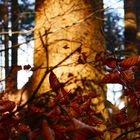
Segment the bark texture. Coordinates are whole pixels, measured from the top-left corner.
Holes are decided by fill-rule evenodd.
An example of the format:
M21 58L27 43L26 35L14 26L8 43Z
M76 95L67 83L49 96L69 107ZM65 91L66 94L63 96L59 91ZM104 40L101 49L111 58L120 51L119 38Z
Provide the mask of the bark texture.
M104 72L94 67L95 59L95 55L100 52L104 51L104 38L102 33L103 21L103 4L101 0L37 0L36 3L35 29L35 40L34 61L34 65L39 68L34 72L32 79L32 85L31 89L35 90L41 79L43 74L45 73L46 69L50 70L51 68L55 67L54 72L59 79L63 83L69 81L65 86L68 91L72 92L79 91L83 94L87 94L90 92L95 92L103 94L100 99L93 100L94 107L98 109L96 109L99 113L105 109L103 101L105 97L103 91L104 87L99 84L99 80L103 75ZM44 81L39 90L39 94L46 92L50 89L48 75ZM68 56L81 46L81 50L79 49L69 57ZM65 59L67 58L64 62L59 65L58 64ZM98 106L95 105L98 103Z

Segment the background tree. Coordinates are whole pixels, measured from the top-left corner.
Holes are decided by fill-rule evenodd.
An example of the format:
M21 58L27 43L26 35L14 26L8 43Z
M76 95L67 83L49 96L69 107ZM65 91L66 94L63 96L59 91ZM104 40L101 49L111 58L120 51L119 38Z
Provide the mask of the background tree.
M124 0L124 4L125 18L125 30L124 34L125 38L125 47L126 51L130 52L127 54L131 56L132 55L138 54L138 49L136 45L136 41L137 27L137 19L136 10L137 12L136 7L136 0Z

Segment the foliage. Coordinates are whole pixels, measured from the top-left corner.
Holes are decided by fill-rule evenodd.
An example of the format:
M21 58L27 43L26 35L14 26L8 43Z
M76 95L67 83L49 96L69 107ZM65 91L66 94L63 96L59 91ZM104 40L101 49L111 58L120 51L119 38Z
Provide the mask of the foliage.
M94 139L108 139L112 140L117 139L127 139L130 135L132 139L133 138L139 137L139 133L135 133L140 129L139 126L140 118L139 112L140 104L139 100L140 96L140 90L139 86L140 80L140 65L140 56L136 56L128 58L122 59L115 57L109 57L105 54L101 56L99 53L96 57L96 60L98 60L98 64L107 65L110 69L110 73L105 76L100 83L120 83L124 86L124 90L123 94L127 99L127 103L125 107L119 110L116 106L112 104L108 101L105 100L106 108L110 109L110 116L107 121L101 117L91 106L91 101L96 98L100 96L100 94L94 93L89 93L82 95L79 93L72 93L65 90L64 84L60 83L55 73L51 69L49 76L50 86L52 90L46 93L36 96L31 97L25 104L20 106L13 101L7 100L6 99L4 91L1 95L0 104L0 111L1 115L0 122L0 140L7 140L10 138L17 140L21 139L38 140L38 139L45 140L64 140L69 139L76 140L83 139L81 140ZM24 67L16 66L13 68L13 72L18 71L22 69L27 70L35 70L29 65L25 65Z

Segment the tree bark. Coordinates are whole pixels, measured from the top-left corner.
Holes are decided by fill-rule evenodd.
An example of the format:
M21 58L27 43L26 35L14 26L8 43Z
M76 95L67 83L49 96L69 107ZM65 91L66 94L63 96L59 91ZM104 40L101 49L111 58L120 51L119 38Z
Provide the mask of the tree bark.
M34 65L37 69L33 74L31 88L34 91L38 85L41 80L44 73L45 73L46 69L50 70L55 67L54 72L61 82L61 83L65 83L69 81L65 86L67 90L74 93L75 92L83 94L87 94L93 92L99 93L102 95L100 99L98 99L98 107L93 99L93 107L95 107L98 112L104 112L105 109L103 101L105 97L104 87L100 84L99 79L104 75L104 71L100 69L94 68L95 58L96 54L100 52L104 52L104 38L102 33L103 21L103 4L101 0L95 1L97 0L37 0L36 3L35 29L35 38L34 61ZM47 75L43 83L40 87L38 94L41 94L50 90L48 75ZM69 57L68 56L76 50L79 49ZM63 63L59 64L62 60L66 60ZM105 118L108 117L104 115Z
M125 17L125 33L124 31L125 39L125 47L126 51L130 52L128 54L128 56L130 56L138 54L138 49L136 45L136 36L137 28L136 13L136 0L124 0Z
M14 33L14 31L18 31L18 22L19 18L18 20L19 15L18 4L18 0L12 0L11 3L11 22L12 26L11 24L12 29L11 29ZM11 65L13 66L17 65L18 61L18 51L17 47L13 47L18 44L18 34L12 34L11 38L12 46L12 53L11 60L12 58ZM17 72L13 77L15 78L13 78L15 85L14 89L16 90L17 88Z

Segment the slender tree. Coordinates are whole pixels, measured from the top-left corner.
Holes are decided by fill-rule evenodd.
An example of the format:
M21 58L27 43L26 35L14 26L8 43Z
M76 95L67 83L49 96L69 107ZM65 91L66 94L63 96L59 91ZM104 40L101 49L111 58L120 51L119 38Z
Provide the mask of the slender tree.
M5 34L4 36L4 40L5 52L5 76L7 76L9 72L9 49L8 51L9 43L9 34ZM4 0L4 14L3 18L4 22L4 32L8 32L9 28L8 30L9 16L8 13L9 15L8 6L8 0Z
M129 51L129 55L134 55L138 53L138 50L136 46L136 37L137 27L136 12L136 0L124 0L124 4L125 18L125 33L124 31L125 39L125 45L126 51Z
M139 0L136 0L136 10L137 24L137 44L138 52L140 55L140 4Z
M20 25L18 25L19 15L19 11L18 7L19 8L18 4L18 0L12 0L11 3L11 25L12 29L11 27L12 32L17 31L19 30L18 26ZM18 34L12 34L11 38L12 46L12 53L11 57L12 61L11 64L12 66L17 65L18 59L18 52L17 47L14 46L18 44ZM13 76L14 80L13 78L15 85L14 90L18 89L17 88L17 73Z

